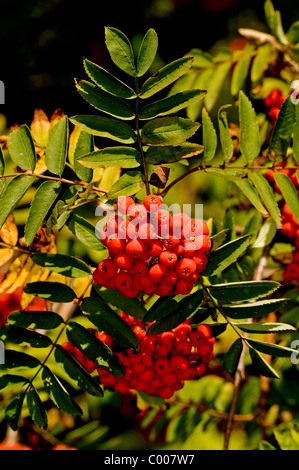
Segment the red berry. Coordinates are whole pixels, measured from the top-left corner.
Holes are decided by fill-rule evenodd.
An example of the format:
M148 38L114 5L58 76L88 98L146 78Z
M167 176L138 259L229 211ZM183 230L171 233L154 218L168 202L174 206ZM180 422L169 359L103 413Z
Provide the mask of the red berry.
M175 266L177 262L177 255L174 253L166 250L162 252L159 257L159 262L164 266L168 268L171 268Z
M155 283L162 283L167 277L169 273L169 271L166 267L159 263L156 264L150 267L149 272L149 276L151 280Z
M195 238L195 240L196 246L198 251L202 253L206 253L207 252L211 249L212 245L212 242L209 236L207 235L200 235Z
M177 282L176 289L176 293L182 295L187 295L192 291L193 287L193 282L182 279L181 279Z
M159 394L160 398L167 399L171 398L173 396L174 392L173 388L169 387L166 387L159 391Z
M116 275L117 271L117 269L112 260L109 259L105 259L98 264L97 270L100 276L107 280L112 278Z
M197 267L196 266L196 262L191 259L187 258L183 258L178 261L176 268L176 271L179 277L186 280L189 280L195 272Z
M183 323L179 325L174 329L174 335L176 339L180 340L180 341L189 339L191 335L192 331L192 330L191 326L187 323Z
M121 290L119 291L124 291L132 287L133 283L133 279L131 275L128 273L124 272L120 272L115 275L114 281L116 289Z
M192 345L198 348L205 344L206 339L204 334L202 331L198 331L196 330L191 333L191 339L190 337L191 343Z
M125 250L128 255L136 259L138 259L143 255L145 251L145 247L144 243L140 240L136 239L132 240L130 240L126 245Z
M108 249L111 254L116 254L121 252L124 251L126 243L126 242L124 239L118 238L119 237L115 234L108 237L106 244L106 245Z
M128 270L132 267L133 263L133 258L129 256L126 252L123 252L116 254L113 259L113 262L116 267L124 270Z
M174 355L170 360L170 366L172 371L176 373L180 373L184 372L189 368L189 364L187 358L182 355Z
M202 332L204 336L207 340L208 339L212 337L212 330L210 326L206 324L201 324L197 327L197 331Z
M147 211L152 213L157 212L160 208L162 206L163 202L160 196L156 195L147 195L143 201L143 205L144 205Z

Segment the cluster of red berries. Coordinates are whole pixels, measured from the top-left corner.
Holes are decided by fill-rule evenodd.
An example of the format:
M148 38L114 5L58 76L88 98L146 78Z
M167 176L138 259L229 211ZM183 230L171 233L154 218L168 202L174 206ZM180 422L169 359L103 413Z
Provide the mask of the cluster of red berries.
M97 370L102 385L124 394L129 393L134 390L165 399L171 398L176 390L183 388L185 380L193 380L204 374L208 363L214 358L213 346L215 342L210 326L206 324L201 324L194 330L187 320L174 329L160 334L153 334L147 333L147 326L141 321L123 312L121 316L133 330L139 341L140 347L138 352L130 348L119 352L115 352L124 371L123 376L117 376L103 368L97 366L90 361L69 342L62 344L89 372ZM111 348L114 348L114 340L105 333L95 333L97 337Z
M275 123L277 119L282 105L285 100L285 97L280 90L276 89L275 89L265 98L264 102L268 116L271 118L273 124L276 124Z
M159 195L150 195L145 197L142 203L135 203L134 199L128 196L119 198L117 205L117 214L110 217L100 235L101 241L107 248L109 252L108 258L100 262L94 273L94 280L96 284L112 289L116 289L125 296L131 298L137 297L141 292L148 295L155 294L162 296L182 294L186 295L190 293L200 274L205 270L208 260L207 254L212 245L207 224L204 220L194 219L184 212L172 214L163 207L163 201Z
M296 248L292 255L292 261L288 264L284 270L283 275L283 280L287 283L295 282L299 283L299 225L290 208L283 199L281 208L282 220L282 225L281 232L285 237L289 239ZM279 171L285 174L290 178L299 195L299 183L297 177L296 170L288 168L278 168L280 169L275 171ZM275 181L274 175L274 170L268 170L267 175L270 182L273 183L275 191L280 194L280 190L278 186Z

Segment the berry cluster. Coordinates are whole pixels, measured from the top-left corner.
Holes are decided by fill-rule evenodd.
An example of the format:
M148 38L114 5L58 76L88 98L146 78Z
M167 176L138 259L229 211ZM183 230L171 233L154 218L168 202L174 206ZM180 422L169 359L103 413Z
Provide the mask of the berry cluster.
M133 330L139 341L140 347L139 353L131 349L126 349L120 352L114 352L124 370L123 376L117 376L103 368L98 367L90 361L69 342L62 344L89 372L97 369L101 384L105 387L110 388L123 394L129 393L133 390L146 392L149 396L156 396L166 399L171 398L176 390L183 388L185 380L194 380L206 372L207 363L211 361L214 355L213 348L215 342L210 325L200 324L196 329L192 329L187 320L173 330L158 334L147 334L147 326L141 321L123 312L121 316ZM95 333L101 341L105 342L110 348L114 348L114 340L108 335L104 333Z
M194 284L206 267L208 260L207 254L212 245L207 224L204 220L193 219L185 213L178 213L172 214L162 207L163 203L161 198L157 195L150 195L145 197L142 203L135 203L134 199L128 196L120 198L117 205L117 213L109 218L105 227L101 233L101 241L107 248L109 252L108 258L100 262L94 273L94 280L96 284L112 289L116 289L125 296L131 298L137 297L141 292L150 295L155 293L160 296L175 295L179 294L186 295L190 293Z
M287 283L295 282L299 283L299 225L292 212L289 206L288 206L283 199L281 208L282 220L282 225L281 232L285 237L289 239L296 248L292 255L292 261L288 264L284 270L283 275L283 280ZM296 170L288 168L280 168L274 171L279 171L284 173L290 178L299 195L299 184L296 173ZM273 183L275 191L280 194L280 190L277 184L275 183L274 172L273 170L268 170L267 175L270 182Z
M265 98L264 102L267 112L268 115L271 119L274 125L277 119L282 105L285 100L285 98L280 90L276 89L275 89Z

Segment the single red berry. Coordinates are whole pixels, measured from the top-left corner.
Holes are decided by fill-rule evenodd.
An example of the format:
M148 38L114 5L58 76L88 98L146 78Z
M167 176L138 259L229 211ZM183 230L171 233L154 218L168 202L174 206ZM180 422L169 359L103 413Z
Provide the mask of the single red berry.
M155 283L162 283L167 277L169 273L169 271L166 267L159 263L156 264L150 267L149 272L149 276L151 280Z
M200 364L199 365L194 367L195 375L198 376L203 375L205 373L206 369L206 368L205 364L202 363Z
M166 358L162 357L164 358L159 358L154 364L154 369L157 374L161 376L163 376L168 374L171 372L170 361Z
M178 341L175 346L175 348L178 354L185 355L186 355L190 354L192 347L191 343L190 342L186 340L181 340L183 341Z
M199 273L203 272L206 267L208 260L207 255L206 257L205 253L197 252L192 256L192 260L196 263L196 268Z
M146 222L138 228L138 235L140 239L148 241L148 240L152 240L157 239L157 234L155 230L155 228L153 224L147 223Z
M163 384L167 386L172 387L178 382L178 378L176 374L173 372L171 372L171 373L164 376L162 376L161 380Z
M152 381L154 378L154 373L153 369L149 368L150 369L146 369L143 373L139 374L139 379L142 381L147 383Z
M103 342L108 346L111 348L114 344L114 341L112 337L106 333L104 332L100 333L96 332L95 335L99 340Z
M179 237L175 237L171 234L170 234L165 238L163 240L163 245L167 250L172 251L180 244L180 239Z
M205 340L204 344L197 348L198 352L201 356L205 356L209 354L213 351L213 346L210 342L206 341Z
M121 252L124 251L126 245L126 241L125 240L120 238L115 234L114 234L110 236L109 236L106 243L107 248L111 254L116 254Z
M93 279L96 284L99 285L106 287L107 286L108 280L101 275L98 270L99 269L95 269L95 271L93 273Z
M130 256L125 252L123 252L116 254L113 258L113 262L116 267L121 269L124 270L130 270L130 269L133 265L133 258Z
M184 380L192 380L195 376L196 375L195 372L194 368L189 368L184 372L182 373L181 378Z
M162 199L160 196L153 194L155 195L149 195L144 198L143 203L143 204L147 211L153 213L158 211L162 205L163 203Z
M112 278L116 275L117 271L117 269L112 260L108 259L105 259L98 264L97 270L100 276L101 276L107 280Z
M161 344L168 346L175 344L175 335L173 331L169 331L167 332L163 332L161 335L161 339L160 337Z
M201 324L197 326L197 331L199 331L203 334L206 339L208 339L212 337L212 330L210 326L206 324Z
M176 339L180 340L180 341L189 339L191 335L192 331L192 329L190 325L188 323L184 322L174 328L173 332Z
M179 277L186 280L190 280L190 279L195 272L197 268L196 263L191 259L187 258L183 258L178 261L176 268L176 271Z
M195 238L195 240L196 246L198 251L202 253L206 253L207 252L211 249L212 245L212 241L208 235L200 235Z
M156 257L160 255L163 249L163 244L161 240L157 239L156 240L148 241L146 243L145 249L149 256Z
M169 354L171 350L171 347L167 345L163 344L162 344L157 348L156 353L156 355L159 357L167 357Z
M130 272L131 272L131 274L138 277L139 278L147 276L148 272L148 265L143 261L138 261L132 268Z
M154 352L160 345L160 339L156 336L158 335L151 335L149 334L143 339L142 344L142 350L147 353Z
M174 253L166 250L162 252L159 257L159 262L164 266L168 268L171 268L175 266L177 262L177 255Z
M187 358L182 355L174 355L170 360L170 367L173 372L178 373L182 373L186 371L189 367L189 364Z
M132 287L133 283L133 279L131 275L129 273L121 271L115 275L114 281L116 289L121 290L119 291L124 291Z
M205 344L206 339L204 333L196 330L191 333L190 340L192 345L198 348Z
M138 259L143 255L145 251L145 247L144 243L140 240L136 239L132 240L130 240L126 245L125 250L128 255L136 259Z

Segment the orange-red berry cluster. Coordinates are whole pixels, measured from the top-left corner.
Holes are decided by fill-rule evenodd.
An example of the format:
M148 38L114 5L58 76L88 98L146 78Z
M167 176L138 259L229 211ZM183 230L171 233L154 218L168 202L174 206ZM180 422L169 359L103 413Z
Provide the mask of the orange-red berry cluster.
M268 116L271 118L273 124L276 124L275 123L277 119L282 105L285 100L285 97L280 90L276 89L275 89L265 98L264 102Z
M194 330L186 320L174 329L160 334L147 334L146 326L143 322L123 312L121 316L133 330L139 341L140 347L138 352L132 349L126 349L120 352L115 352L124 370L123 376L117 376L103 368L98 367L89 360L69 342L62 344L90 373L97 368L101 384L105 387L113 389L123 394L129 393L133 390L142 391L151 396L156 396L166 399L171 398L176 390L183 388L185 380L194 380L206 372L207 363L211 361L214 355L213 348L215 341L210 326L206 324L201 324ZM108 335L104 333L95 333L101 341L105 342L110 348L114 348L114 340Z
M284 270L283 274L283 278L286 283L290 283L295 281L299 283L299 225L292 212L289 206L283 201L281 209L282 219L282 224L281 233L292 242L296 248L292 255L292 261L288 264ZM296 173L296 170L287 168L280 168L274 171L279 171L285 174L290 178L299 195L299 184ZM274 184L275 191L280 194L280 190L278 186L275 182L273 170L268 170L267 175L270 182Z
M102 243L106 246L109 252L109 257L100 263L94 273L94 280L98 285L117 290L126 297L133 298L138 296L141 292L145 294L156 294L160 296L175 295L179 294L186 295L190 293L194 284L206 267L208 260L207 254L212 245L207 224L204 220L192 219L187 213L176 213L172 215L168 210L162 208L162 199L157 195L149 195L140 203L136 203L132 197L121 198L118 203L116 215L111 216L101 234Z

